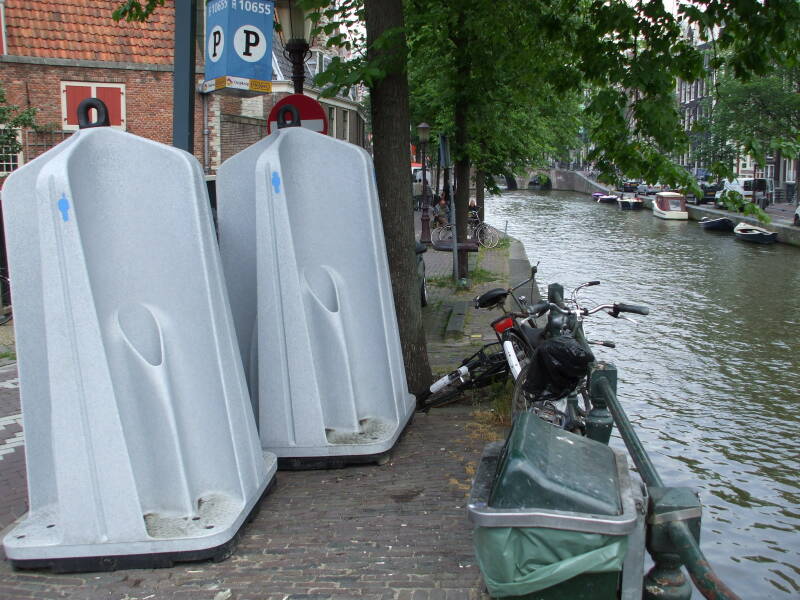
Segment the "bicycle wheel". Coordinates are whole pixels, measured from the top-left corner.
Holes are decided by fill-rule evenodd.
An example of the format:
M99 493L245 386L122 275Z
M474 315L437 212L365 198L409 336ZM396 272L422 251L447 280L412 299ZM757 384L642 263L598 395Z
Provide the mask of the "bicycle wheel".
M516 417L518 414L529 411L533 406L533 400L531 395L525 391L525 385L527 378L530 365L526 363L515 382L512 398L511 408L512 410L512 418Z
M450 223L441 227L436 230L436 240L442 242L448 242L453 240L454 234L453 227Z
M499 234L495 229L485 223L481 223L478 227L476 236L479 243L486 248L495 248L499 242Z
M512 407L512 420L519 414L525 412L531 412L535 414L543 420L555 426L563 429L567 425L568 419L567 414L561 410L552 401L547 401L535 400L534 396L526 390L526 384L531 365L527 364L523 369L515 382L512 398L511 409Z

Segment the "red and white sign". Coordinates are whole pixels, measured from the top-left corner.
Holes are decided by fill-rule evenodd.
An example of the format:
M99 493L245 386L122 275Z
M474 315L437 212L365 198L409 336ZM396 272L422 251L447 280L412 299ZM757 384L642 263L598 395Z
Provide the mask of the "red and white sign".
M292 94L280 100L271 110L268 119L268 133L271 133L277 129L277 124L278 114L281 108L287 104L291 104L298 110L302 127L324 134L328 134L328 121L326 113L321 104L312 98L301 94ZM285 117L290 118L289 113Z

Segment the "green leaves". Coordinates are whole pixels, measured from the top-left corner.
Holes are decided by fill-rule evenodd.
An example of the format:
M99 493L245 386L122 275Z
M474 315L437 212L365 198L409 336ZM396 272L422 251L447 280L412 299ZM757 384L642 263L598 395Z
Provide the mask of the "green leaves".
M8 104L6 94L4 87L0 83L0 149L3 154L16 154L23 150L17 136L19 129L26 127L34 128L36 109L34 108L21 109L17 106Z
M725 190L721 193L720 199L728 211L741 212L746 215L756 217L761 223L766 224L771 223L771 217L756 204L745 199L742 194L734 190Z
M154 11L159 7L164 6L164 0L149 0L143 5L137 0L125 0L117 9L113 11L112 16L115 21L125 20L128 22L146 22Z

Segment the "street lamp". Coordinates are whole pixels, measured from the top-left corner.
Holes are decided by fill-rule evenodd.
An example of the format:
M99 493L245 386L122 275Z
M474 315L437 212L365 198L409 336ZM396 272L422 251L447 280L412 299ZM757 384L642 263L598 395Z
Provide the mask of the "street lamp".
M282 30L282 39L286 40L284 44L284 57L292 63L292 78L295 94L303 94L304 81L305 77L304 64L310 56L308 41L310 37L311 23L307 18L306 12L297 0L277 0L275 8Z
M423 200L422 205L420 242L431 245L430 218L429 214L430 204L429 188L427 181L427 174L425 150L430 137L430 126L424 122L418 125L417 129L421 152L422 172L423 176L422 189Z

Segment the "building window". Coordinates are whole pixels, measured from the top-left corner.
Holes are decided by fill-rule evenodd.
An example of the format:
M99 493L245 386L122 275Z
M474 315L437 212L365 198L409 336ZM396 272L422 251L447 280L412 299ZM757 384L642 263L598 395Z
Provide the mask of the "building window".
M23 162L22 152L13 152L9 146L0 146L0 176L7 175L19 167ZM19 142L20 140L20 133L17 129L17 136Z
M326 71L330 65L332 61L331 57L326 55L320 51L314 51L315 58L315 62L314 69L315 74L320 74Z
M116 128L126 130L125 84L76 82L64 81L61 83L62 115L62 129L66 131L78 129L77 109L81 101L87 98L94 97L103 101L108 108L110 125ZM91 111L93 117L95 111Z
M343 109L342 114L342 126L343 132L342 139L349 142L349 111Z
M336 128L335 111L335 107L328 107L328 134L332 137L336 138Z

